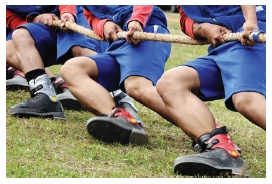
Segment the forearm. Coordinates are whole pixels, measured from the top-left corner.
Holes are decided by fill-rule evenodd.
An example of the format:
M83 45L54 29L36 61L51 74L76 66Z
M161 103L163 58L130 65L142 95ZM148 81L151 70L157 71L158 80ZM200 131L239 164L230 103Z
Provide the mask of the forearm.
M256 6L254 5L241 5L241 8L243 12L244 17L246 21L257 22L256 10Z
M201 38L199 39L206 38L207 38L206 31L206 27L210 24L208 23L200 23L202 24L195 22L194 21L193 28L192 27L193 31L192 31L196 39L197 38Z

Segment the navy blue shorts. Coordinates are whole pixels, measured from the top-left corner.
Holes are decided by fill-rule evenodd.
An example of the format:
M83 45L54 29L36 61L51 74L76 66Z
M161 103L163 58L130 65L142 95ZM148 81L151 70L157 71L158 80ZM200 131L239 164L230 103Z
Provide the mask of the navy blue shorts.
M12 39L12 35L13 31L9 29L6 29L6 41L8 41Z
M200 87L201 95L198 97L205 101L215 100L225 98L226 107L230 110L236 111L236 110L233 104L231 96L236 93L241 92L256 92L261 94L266 97L266 44L257 44L252 47L247 46L247 47L241 45L241 42L234 42L226 43L214 49L206 56L198 58L195 60L184 64L184 65L192 67L197 70L200 80ZM259 23L259 28L265 31L265 23Z
M114 42L113 42L105 53L98 54L90 57L95 61L98 69L98 83L105 87L109 91L113 91L119 89L125 90L123 85L123 81L130 76L140 76L148 79L152 81L155 86L159 78L160 78L164 71L165 64L170 54L171 48L171 43L164 42L146 41L141 41L138 45L134 45L129 43L124 40L119 40ZM147 25L144 30L144 32L153 32L165 34L169 34L168 30L162 26L156 25Z

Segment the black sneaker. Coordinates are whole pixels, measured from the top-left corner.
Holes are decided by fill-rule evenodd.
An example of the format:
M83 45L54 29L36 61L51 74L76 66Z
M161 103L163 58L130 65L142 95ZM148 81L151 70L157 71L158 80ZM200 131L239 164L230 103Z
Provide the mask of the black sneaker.
M29 90L29 86L27 80L25 78L24 74L20 71L8 66L7 65L6 72L6 89L11 90Z
M59 101L60 101L64 109L69 110L85 110L78 101L72 94L65 83L65 81L60 77L62 76L58 76L55 81L52 82L52 83L57 94L57 97Z
M29 82L31 98L28 100L24 101L21 103L14 106L10 108L10 114L13 115L21 117L38 117L36 116L47 118L65 119L64 111L62 105L58 100L56 96L56 93L52 85L50 80L46 74L39 76L35 79L34 79Z
M14 106L10 108L10 114L15 116L22 117L27 117L25 118L34 117L52 118L57 119L65 119L64 111L62 106L60 102L59 101L55 102L52 102L46 94L42 93L37 93L39 94L35 94L32 98Z
M113 113L109 116L97 116L92 118L88 120L86 125L87 127L88 133L94 137L105 142L111 143L116 142L120 143L124 145L129 144L133 144L140 145L148 143L148 137L143 128L125 109L118 107L117 107L113 109Z

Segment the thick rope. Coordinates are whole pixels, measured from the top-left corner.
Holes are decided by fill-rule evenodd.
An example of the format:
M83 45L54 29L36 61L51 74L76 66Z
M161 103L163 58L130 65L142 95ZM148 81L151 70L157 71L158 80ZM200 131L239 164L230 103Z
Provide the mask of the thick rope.
M133 39L138 40L143 40L156 41L167 42L183 44L194 45L202 45L211 44L206 40L196 40L188 36L177 35L165 34L152 33L142 32L135 32L132 37ZM71 30L84 35L91 38L102 41L105 41L93 31L89 29L79 25L68 21L65 23L65 27ZM224 35L224 41L228 42L233 41L240 41L241 35L241 33L230 33ZM261 33L259 34L258 35L258 42L261 43L266 43L266 35L265 33ZM126 38L126 32L118 32L117 35L119 39L123 39ZM61 21L59 20L53 20L53 25L57 27L60 25ZM249 36L249 40L254 41L253 40L252 32Z

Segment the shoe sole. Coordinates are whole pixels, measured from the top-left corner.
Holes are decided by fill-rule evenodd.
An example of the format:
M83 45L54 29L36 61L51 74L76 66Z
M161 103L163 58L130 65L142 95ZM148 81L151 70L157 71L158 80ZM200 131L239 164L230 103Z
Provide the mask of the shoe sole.
M29 90L29 86L25 86L20 84L6 84L6 89L9 90Z
M178 174L193 176L197 176L195 177L202 176L232 176L232 170L230 169L221 169L209 166L209 165L198 163L194 163L187 162L187 163L178 164L174 167L174 171L177 175Z
M205 161L200 162L198 159L198 163L196 159L192 161L186 161L186 158L182 157L179 158L177 158L174 162L174 173L179 174L193 176L214 176L233 177L240 177L245 178L249 177L249 173L247 171L246 166L245 164L237 166L237 168L232 168L227 166L229 164L225 162L226 166L224 168L219 166L217 167L213 165L211 165L205 162L209 162L209 158ZM221 156L224 157L224 155Z
M24 118L37 117L50 118L57 119L61 119L65 120L66 119L64 113L65 112L51 112L43 113L31 112L32 109L27 109L19 110L17 109L16 111L12 109L10 110L10 114L14 116L18 116L20 118Z
M140 145L148 143L148 138L146 134L138 129L125 127L113 121L111 121L107 118L103 119L102 117L96 118L94 117L87 122L87 129L89 134L91 135L95 138L109 143L118 142L124 145L129 144L133 144Z

